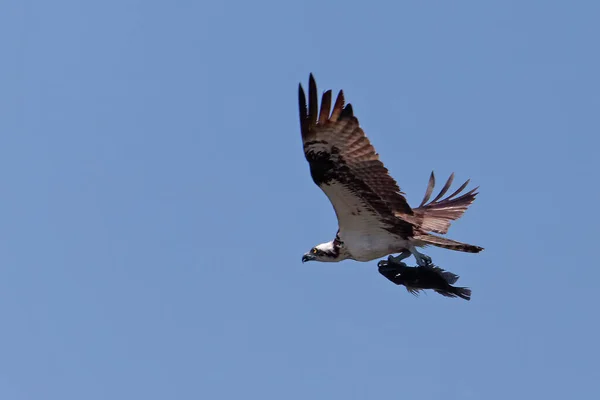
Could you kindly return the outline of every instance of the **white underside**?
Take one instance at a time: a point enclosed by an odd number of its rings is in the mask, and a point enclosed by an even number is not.
[[[349,191],[342,185],[338,183],[333,183],[329,185],[323,185],[322,188],[329,198],[333,205],[337,215],[340,230],[339,235],[341,240],[353,259],[360,261],[369,261],[406,250],[410,245],[408,241],[393,235],[383,227],[377,213],[371,208],[364,204],[363,200]]]
[[[409,247],[408,241],[392,235],[388,232],[374,232],[367,234],[363,234],[352,231],[340,231],[340,238],[343,242],[347,250],[356,261],[369,261],[381,258],[391,254],[399,253]]]

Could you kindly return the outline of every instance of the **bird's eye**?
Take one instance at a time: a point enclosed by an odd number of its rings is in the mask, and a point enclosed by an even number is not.
[[[315,254],[319,253],[317,252],[319,251],[315,248],[313,248],[312,252]]]

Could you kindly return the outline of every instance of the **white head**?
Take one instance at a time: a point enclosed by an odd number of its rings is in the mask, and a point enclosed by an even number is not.
[[[341,242],[337,238],[332,241],[320,244],[314,247],[308,252],[303,255],[302,260],[303,263],[307,261],[333,262],[337,262],[346,259],[350,258],[350,256]]]

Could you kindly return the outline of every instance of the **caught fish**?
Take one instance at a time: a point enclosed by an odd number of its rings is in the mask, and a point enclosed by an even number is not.
[[[433,265],[425,266],[410,267],[403,263],[394,261],[390,258],[387,260],[381,260],[378,264],[379,272],[389,280],[398,285],[404,285],[409,292],[416,296],[424,289],[431,289],[440,294],[446,297],[459,297],[466,300],[470,300],[471,294],[471,290],[468,288],[451,286],[458,280],[459,276]]]

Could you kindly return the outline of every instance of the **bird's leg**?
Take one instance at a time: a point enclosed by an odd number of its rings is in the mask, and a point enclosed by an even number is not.
[[[410,252],[414,256],[416,260],[418,265],[422,267],[432,265],[432,259],[428,256],[417,251],[415,247],[412,245],[409,249],[409,254]]]
[[[405,267],[407,267],[407,265],[401,261],[411,256],[411,252],[407,250],[406,250],[397,256],[388,255],[388,262],[394,264],[399,265]]]

